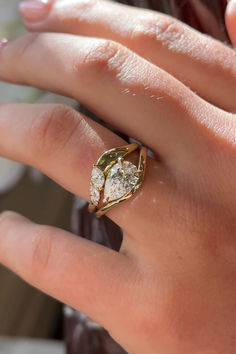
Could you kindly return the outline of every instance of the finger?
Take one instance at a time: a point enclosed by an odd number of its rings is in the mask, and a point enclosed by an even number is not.
[[[84,199],[89,200],[90,177],[93,165],[104,151],[127,144],[124,140],[105,128],[69,107],[55,104],[35,105],[20,104],[14,105],[4,105],[0,106],[0,156],[19,161],[32,166],[42,171],[72,193],[78,195]],[[145,178],[141,188],[131,199],[109,211],[108,216],[121,227],[136,239],[141,239],[145,233],[147,222],[153,224],[154,207],[158,199],[158,209],[166,213],[163,207],[169,197],[170,192],[166,168],[150,158],[147,163],[147,169]]]
[[[81,311],[101,324],[106,327],[112,324],[112,320],[121,321],[119,313],[124,305],[120,300],[126,280],[132,283],[132,266],[127,257],[114,251],[59,229],[47,226],[37,225],[17,214],[10,212],[4,212],[0,218],[0,262],[9,268],[35,287],[65,303]]]
[[[0,76],[3,80],[30,85],[66,94],[75,98],[124,133],[137,139],[159,154],[169,164],[173,164],[177,168],[180,164],[180,159],[186,160],[186,144],[192,147],[200,145],[199,138],[202,134],[198,134],[196,129],[202,130],[208,120],[211,125],[213,116],[215,120],[223,113],[199,98],[181,83],[165,72],[115,42],[100,39],[80,37],[62,34],[42,34],[38,35],[28,35],[7,44],[1,52],[0,57]],[[202,112],[198,116],[196,112]]]
[[[236,1],[234,0],[230,0],[232,1],[229,1],[226,11],[226,15],[225,16],[228,33],[233,44],[236,48]]]
[[[25,18],[27,27],[31,31],[45,31],[70,33],[88,36],[104,37],[121,43],[164,69],[183,82],[202,97],[208,101],[228,111],[236,110],[234,95],[236,80],[236,54],[229,48],[219,42],[201,34],[173,18],[147,10],[143,10],[107,1],[56,0],[44,5],[44,21],[41,12],[31,8],[27,2],[20,6],[20,11]],[[233,21],[233,14],[229,21]],[[228,5],[232,9],[234,5]]]

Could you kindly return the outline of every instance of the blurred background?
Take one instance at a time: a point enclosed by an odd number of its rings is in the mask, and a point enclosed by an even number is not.
[[[0,158],[0,211],[5,210],[13,210],[23,214],[30,218],[36,222],[49,224],[68,229],[70,228],[70,218],[73,198],[70,194],[39,172],[26,166]],[[62,336],[62,311],[61,304],[28,285],[12,273],[0,265],[0,336],[15,336],[39,338],[48,338],[60,339]],[[7,102],[60,102],[75,106],[77,103],[69,99],[31,88],[14,86],[0,82],[0,103]],[[17,8],[19,1],[15,0],[0,0],[0,38],[4,37],[13,38],[24,33],[24,28],[23,23],[18,14]],[[8,354],[6,341],[0,340],[0,353]],[[18,344],[16,354],[22,353]],[[22,349],[24,354],[26,354],[26,349]],[[43,353],[41,346],[40,353]],[[12,348],[11,353],[15,353]]]

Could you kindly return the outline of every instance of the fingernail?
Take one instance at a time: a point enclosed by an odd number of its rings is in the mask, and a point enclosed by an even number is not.
[[[39,22],[44,20],[48,17],[50,10],[51,6],[50,5],[51,0],[29,0],[27,1],[22,1],[19,5],[19,11],[26,21],[31,22]]]
[[[6,38],[2,38],[0,41],[0,50],[1,50],[7,45],[8,41],[8,39]]]

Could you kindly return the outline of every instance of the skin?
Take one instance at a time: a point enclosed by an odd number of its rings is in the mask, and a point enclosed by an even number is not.
[[[0,46],[0,80],[29,85],[65,94],[78,100],[119,130],[141,141],[157,155],[156,159],[149,158],[144,184],[132,199],[110,211],[107,215],[124,229],[124,239],[119,253],[55,228],[36,224],[12,212],[4,212],[0,218],[0,262],[18,274],[32,285],[83,312],[105,327],[110,333],[130,354],[172,354],[232,354],[236,352],[236,183],[236,102],[235,98],[236,76],[236,54],[234,50],[193,30],[171,18],[157,13],[102,1],[57,0],[46,3],[38,12],[21,5],[20,10],[29,31],[35,32]],[[88,200],[91,167],[104,150],[125,144],[122,139],[69,107],[55,104],[35,105],[1,103],[0,108],[0,155],[31,165],[42,171],[72,192]],[[232,7],[226,12],[226,21],[232,42],[236,44],[235,13]]]

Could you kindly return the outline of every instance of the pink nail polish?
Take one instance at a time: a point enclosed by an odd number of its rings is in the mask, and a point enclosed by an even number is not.
[[[46,19],[48,16],[50,12],[51,6],[51,0],[30,0],[26,1],[22,1],[19,5],[19,11],[26,21],[31,22],[40,22]]]
[[[7,38],[2,38],[0,41],[0,50],[2,50],[7,44],[9,42]]]

